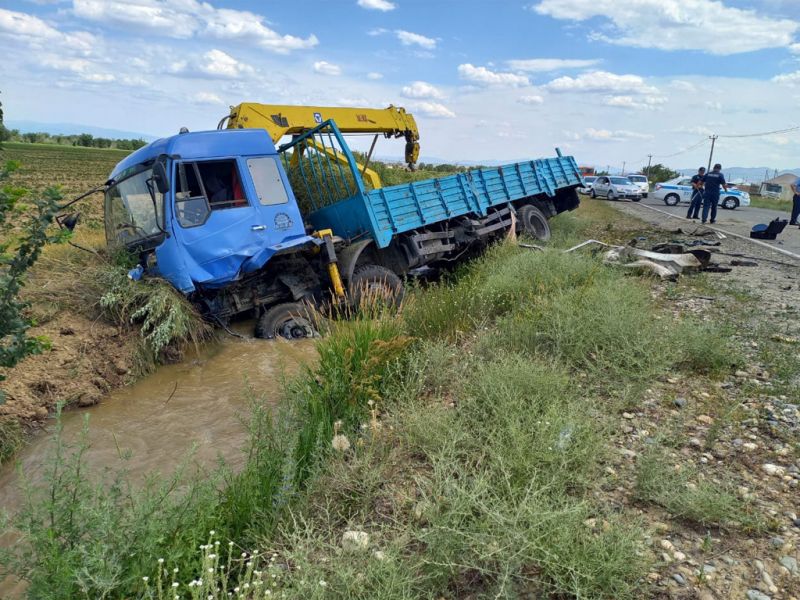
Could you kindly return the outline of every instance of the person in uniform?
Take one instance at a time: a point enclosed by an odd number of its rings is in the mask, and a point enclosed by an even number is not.
[[[720,196],[720,186],[727,192],[728,188],[727,183],[721,169],[721,164],[715,164],[711,172],[707,173],[703,178],[704,188],[704,197],[702,211],[702,223],[706,224],[708,217],[710,208],[710,223],[714,224],[716,221],[717,208]]]
[[[692,194],[690,203],[686,219],[698,219],[703,200],[703,178],[706,171],[705,167],[700,167],[696,175],[691,178]]]
[[[798,217],[800,217],[800,176],[791,186],[793,194],[793,204],[789,225],[800,225],[798,222]]]

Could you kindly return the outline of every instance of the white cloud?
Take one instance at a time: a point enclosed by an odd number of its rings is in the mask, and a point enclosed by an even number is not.
[[[403,30],[396,30],[395,34],[401,43],[406,46],[416,45],[427,50],[435,50],[437,43],[435,39],[427,37],[423,35]]]
[[[98,44],[97,37],[87,32],[62,32],[54,28],[38,17],[25,13],[12,11],[0,8],[0,36],[8,37],[17,42],[29,47],[44,49],[54,52],[63,52],[85,56],[91,54]]]
[[[682,91],[693,93],[697,91],[695,85],[690,82],[685,81],[681,80],[674,80],[670,83],[670,87],[677,90]]]
[[[704,107],[710,110],[721,111],[722,109],[722,104],[718,101],[705,101],[703,104]]]
[[[357,4],[361,7],[370,10],[377,10],[385,12],[393,10],[396,8],[396,4],[387,0],[358,0]]]
[[[402,87],[401,94],[403,97],[415,99],[441,99],[445,96],[435,86],[423,81],[415,81],[409,85]]]
[[[367,32],[367,35],[372,36],[379,36],[384,34],[389,33],[389,30],[384,28],[373,28]]]
[[[795,72],[783,74],[773,77],[772,81],[779,84],[790,85],[800,85],[800,71],[795,71]]]
[[[250,66],[237,60],[228,54],[218,49],[212,49],[204,54],[201,59],[176,61],[169,66],[167,70],[172,74],[190,77],[201,77],[223,79],[238,79],[246,75],[254,73],[254,69]]]
[[[667,103],[667,99],[661,96],[642,96],[619,95],[615,96],[609,96],[604,99],[604,105],[630,109],[658,110],[662,109],[663,105]]]
[[[191,0],[73,0],[73,10],[76,15],[84,19],[152,32],[174,38],[187,38],[196,37],[244,41],[280,54],[285,54],[291,51],[312,48],[318,44],[318,39],[312,34],[305,38],[279,34],[268,26],[264,16],[247,11],[220,8],[216,8],[209,3]]]
[[[653,135],[627,130],[619,130],[597,129],[589,127],[581,133],[565,131],[564,135],[575,142],[584,139],[594,141],[620,142],[634,140],[647,140],[654,139]]]
[[[419,101],[410,103],[409,108],[415,112],[427,117],[436,118],[444,118],[448,119],[457,117],[455,113],[441,103],[425,101]]]
[[[566,59],[539,58],[535,59],[517,59],[505,61],[510,69],[518,71],[531,72],[545,72],[566,69],[584,68],[594,66],[602,61],[598,59]]]
[[[800,43],[794,43],[789,46],[790,53],[791,52],[794,54],[800,54]]]
[[[461,78],[480,85],[519,87],[529,85],[529,79],[525,76],[512,73],[491,71],[485,67],[477,67],[471,64],[467,63],[458,66],[458,73]]]
[[[597,17],[608,19],[612,25],[607,33],[598,31],[592,32],[590,38],[618,45],[673,50],[699,50],[718,55],[736,54],[769,48],[788,47],[793,41],[794,34],[800,30],[800,22],[792,20],[771,18],[754,11],[725,6],[720,0],[633,0],[622,2],[618,0],[542,0],[531,9],[540,14],[571,21],[584,21]]]
[[[674,130],[677,133],[685,133],[697,136],[710,136],[715,132],[704,126],[692,126],[688,127],[684,126],[685,127],[680,127]]]
[[[225,105],[224,101],[216,94],[208,92],[198,92],[192,96],[192,102],[199,105]]]
[[[642,77],[630,74],[620,75],[604,71],[594,71],[581,74],[575,77],[564,76],[551,81],[543,87],[553,92],[578,92],[593,93],[597,92],[620,93],[649,94],[658,94],[658,89],[645,83]]]
[[[337,76],[341,74],[341,68],[337,65],[330,63],[326,61],[318,61],[313,63],[313,68],[315,72],[321,74],[326,75]]]
[[[367,79],[375,81],[379,80],[383,78],[383,74],[376,72],[370,72],[366,75]]]
[[[528,95],[517,98],[518,103],[529,105],[539,105],[543,103],[543,97],[539,95]]]

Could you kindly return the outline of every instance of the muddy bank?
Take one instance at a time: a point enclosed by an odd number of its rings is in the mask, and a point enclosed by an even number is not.
[[[17,419],[29,429],[38,429],[59,401],[69,405],[88,406],[96,404],[108,392],[134,380],[141,373],[142,366],[137,360],[137,352],[141,343],[137,332],[127,329],[122,329],[96,319],[92,320],[77,314],[61,313],[53,320],[30,331],[30,336],[45,336],[52,346],[41,354],[27,357],[14,368],[5,372],[7,379],[0,387],[6,394],[6,402],[0,406],[0,418]]]

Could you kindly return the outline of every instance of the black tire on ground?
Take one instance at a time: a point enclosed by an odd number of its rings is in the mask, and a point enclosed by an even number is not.
[[[593,188],[590,193],[591,198],[596,199],[597,197],[596,191]]]
[[[551,233],[548,221],[544,214],[536,207],[529,204],[524,204],[517,212],[521,231],[529,236],[542,241],[546,241],[550,239]]]
[[[723,209],[732,210],[738,208],[739,204],[738,200],[733,197],[726,197],[721,204]]]
[[[680,196],[676,194],[668,194],[664,199],[664,203],[668,206],[677,206],[680,202]]]
[[[269,339],[281,338],[290,340],[310,338],[318,335],[312,315],[312,310],[306,303],[283,303],[270,308],[258,319],[255,330],[256,338]]]
[[[400,306],[404,297],[404,288],[403,283],[399,276],[392,271],[380,265],[368,264],[356,268],[349,282],[349,294],[352,305],[356,307],[361,307],[363,303],[380,303],[385,306],[396,308]]]

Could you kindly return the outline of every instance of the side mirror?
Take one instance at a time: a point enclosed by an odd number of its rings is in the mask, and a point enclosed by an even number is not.
[[[163,161],[157,160],[153,166],[153,179],[159,193],[164,194],[168,193],[170,188],[166,167]]]
[[[80,212],[76,212],[60,216],[56,219],[61,227],[65,228],[71,232],[75,229],[80,217]]]

